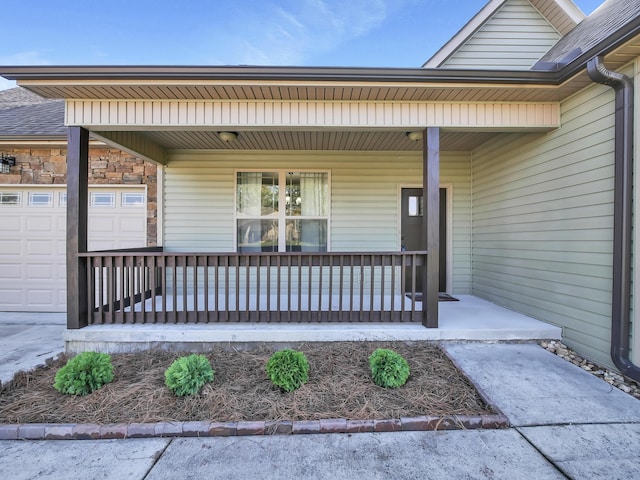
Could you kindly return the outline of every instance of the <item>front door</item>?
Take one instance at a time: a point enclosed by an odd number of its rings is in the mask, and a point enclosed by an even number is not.
[[[426,244],[423,234],[423,222],[422,199],[423,190],[419,188],[403,188],[401,196],[401,242],[402,250],[413,251],[426,250]],[[439,271],[439,292],[445,292],[447,283],[446,272],[447,244],[446,239],[447,223],[447,193],[446,188],[440,188],[440,210],[439,221],[440,225]],[[416,292],[422,292],[422,279],[421,272],[416,272]],[[409,269],[406,273],[405,283],[407,291],[411,289],[412,273]]]

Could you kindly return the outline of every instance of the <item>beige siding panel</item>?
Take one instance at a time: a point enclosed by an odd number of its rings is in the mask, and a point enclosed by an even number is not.
[[[507,0],[475,33],[444,62],[442,66],[446,68],[461,68],[528,69],[540,59],[548,49],[560,39],[560,33],[526,0]]]
[[[420,103],[368,101],[353,102],[273,101],[227,101],[151,100],[129,101],[69,100],[67,104],[65,124],[108,129],[117,128],[197,127],[271,128],[297,127],[387,127],[422,128],[426,125],[445,127],[463,127],[549,129],[559,126],[559,104],[546,102],[534,103],[529,102],[511,103],[425,102]]]
[[[613,133],[614,125],[613,92],[606,87],[592,86],[561,104],[562,128],[543,136],[510,134],[492,141],[473,152],[473,294],[563,327],[566,342],[584,355],[599,363],[610,365],[609,348],[611,301],[613,202]]]
[[[234,250],[234,174],[236,170],[252,169],[271,170],[315,170],[331,172],[330,250],[335,252],[354,251],[396,251],[400,250],[399,219],[399,195],[401,186],[420,186],[422,178],[422,158],[420,153],[277,152],[194,152],[172,153],[164,173],[164,246],[168,251],[229,252]],[[441,160],[441,184],[451,186],[453,190],[453,277],[453,293],[471,293],[471,165],[469,153],[442,153]]]

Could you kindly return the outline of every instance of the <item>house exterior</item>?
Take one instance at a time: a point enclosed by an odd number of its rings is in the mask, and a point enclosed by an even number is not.
[[[68,219],[67,256],[69,291],[69,328],[105,323],[264,321],[420,321],[429,328],[438,326],[437,291],[474,295],[562,327],[566,343],[589,358],[636,377],[640,336],[632,336],[637,256],[632,256],[633,164],[637,142],[633,122],[638,103],[633,96],[640,54],[640,1],[608,0],[588,18],[569,0],[492,0],[421,69],[226,67],[0,67],[1,75],[44,97],[66,99],[65,123],[70,126],[68,161]],[[87,148],[88,135],[162,166],[164,182],[161,249],[89,253],[86,243]]]
[[[0,311],[66,312],[66,271],[65,250],[67,129],[64,125],[64,101],[45,99],[22,88],[14,88],[0,92],[0,151],[3,156],[15,159],[15,165],[9,167],[7,173],[0,173],[0,219],[3,234],[0,240]],[[157,178],[156,166],[100,142],[91,141],[89,161],[89,209],[89,246],[93,250],[152,246],[156,244],[157,210],[156,194]]]

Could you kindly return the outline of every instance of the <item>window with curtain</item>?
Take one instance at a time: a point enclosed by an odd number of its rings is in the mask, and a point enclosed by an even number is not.
[[[301,172],[281,171],[279,172],[237,172],[236,184],[237,248],[239,252],[261,251],[266,252],[322,252],[327,251],[329,205],[329,176],[327,172]]]

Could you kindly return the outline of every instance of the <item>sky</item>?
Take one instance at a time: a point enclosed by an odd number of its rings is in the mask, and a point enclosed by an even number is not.
[[[0,41],[0,65],[238,65],[392,67],[419,67],[456,33],[486,4],[488,0],[186,0],[169,2],[161,0],[2,0],[2,37]],[[605,0],[573,0],[588,15]],[[0,90],[13,87],[16,83],[0,78]]]

